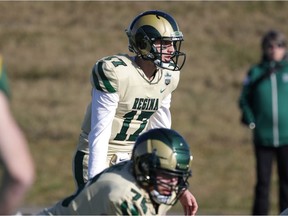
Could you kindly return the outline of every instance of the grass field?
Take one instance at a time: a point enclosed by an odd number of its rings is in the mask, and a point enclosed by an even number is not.
[[[12,108],[19,123],[25,132],[37,167],[37,178],[32,189],[28,194],[23,206],[47,206],[73,192],[75,187],[72,176],[71,164],[86,106],[90,99],[90,86],[89,79],[90,71],[95,61],[101,57],[117,53],[128,53],[127,40],[124,30],[138,13],[150,9],[164,10],[175,17],[185,37],[184,49],[187,54],[187,61],[181,73],[181,81],[173,96],[172,112],[173,116],[173,128],[183,134],[190,143],[194,155],[193,174],[191,181],[191,189],[197,198],[199,205],[199,214],[249,214],[252,203],[254,179],[254,160],[251,142],[251,133],[239,123],[240,114],[237,103],[241,88],[241,83],[249,66],[260,59],[259,41],[263,33],[270,28],[278,28],[288,34],[286,25],[288,2],[247,2],[155,1],[135,2],[131,1],[71,2],[21,2],[0,2],[0,48],[8,71],[13,92]],[[271,214],[277,214],[277,179],[274,171],[272,182],[271,201]],[[181,212],[178,204],[173,211]]]

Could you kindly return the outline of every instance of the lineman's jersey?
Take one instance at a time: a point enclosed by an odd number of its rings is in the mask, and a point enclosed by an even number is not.
[[[132,161],[129,160],[110,167],[94,177],[86,184],[84,188],[73,195],[59,202],[50,208],[42,211],[37,215],[158,215],[166,215],[166,212],[172,207],[164,204],[159,206],[157,213],[147,192],[139,186],[135,180],[135,178],[132,174]]]
[[[104,169],[111,164],[111,158],[117,154],[122,153],[131,153],[135,141],[139,134],[148,128],[162,127],[171,128],[171,122],[170,109],[171,94],[176,88],[178,84],[180,75],[180,71],[173,71],[162,69],[158,69],[153,80],[149,81],[145,74],[135,62],[133,58],[126,55],[119,54],[119,55],[110,56],[102,59],[96,63],[93,69],[91,77],[91,82],[93,87],[92,94],[93,99],[91,104],[89,104],[82,126],[82,131],[79,142],[78,149],[80,151],[88,152],[88,134],[90,145],[89,164],[89,176],[90,178]]]

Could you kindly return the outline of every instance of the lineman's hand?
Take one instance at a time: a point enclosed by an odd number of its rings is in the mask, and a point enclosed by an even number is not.
[[[198,205],[196,199],[189,190],[187,190],[181,195],[180,199],[179,199],[184,211],[185,215],[189,215],[194,216],[196,213],[198,209]]]

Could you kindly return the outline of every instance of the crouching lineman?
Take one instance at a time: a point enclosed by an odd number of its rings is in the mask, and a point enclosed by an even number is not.
[[[191,175],[191,166],[192,156],[188,144],[181,135],[171,129],[158,128],[150,130],[139,136],[133,148],[131,160],[121,162],[106,169],[87,182],[84,188],[79,190],[74,194],[59,202],[51,208],[42,210],[38,215],[88,215],[92,214],[97,215],[165,215],[168,210],[177,202],[179,198],[188,188],[188,180]],[[193,207],[193,214],[196,214],[198,207],[196,200]]]

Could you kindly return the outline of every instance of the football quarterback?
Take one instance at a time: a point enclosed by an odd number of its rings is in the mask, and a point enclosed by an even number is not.
[[[136,56],[130,56],[126,54],[119,54],[105,57],[96,62],[93,68],[91,76],[92,92],[92,99],[87,109],[82,126],[82,130],[80,134],[79,141],[73,163],[74,167],[74,176],[78,186],[79,187],[83,186],[86,181],[107,167],[120,161],[130,159],[132,148],[136,138],[140,134],[148,129],[162,127],[167,128],[171,128],[171,116],[170,112],[171,94],[177,87],[179,80],[180,70],[185,62],[185,53],[180,51],[183,35],[173,17],[166,13],[161,11],[152,10],[142,13],[134,18],[134,19],[126,30],[129,42],[128,47]]]

